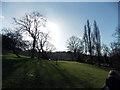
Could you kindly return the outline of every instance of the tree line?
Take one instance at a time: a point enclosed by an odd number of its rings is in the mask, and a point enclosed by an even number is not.
[[[24,52],[27,51],[30,53],[31,58],[35,58],[37,53],[37,58],[47,58],[47,52],[51,52],[55,50],[55,46],[50,42],[50,35],[48,31],[42,30],[42,29],[46,27],[47,21],[47,19],[42,15],[38,12],[34,12],[30,13],[26,13],[23,17],[19,18],[13,18],[13,21],[16,28],[12,31],[11,29],[7,29],[7,28],[2,29],[2,46],[3,50],[9,51],[13,51],[14,55],[15,53],[17,57],[20,57],[19,52],[22,51]],[[100,67],[103,62],[112,66],[114,66],[118,65],[119,69],[120,61],[120,30],[119,26],[113,36],[117,39],[113,42],[112,41],[109,48],[106,44],[101,44],[101,36],[99,28],[96,21],[94,21],[93,27],[92,29],[89,21],[88,19],[85,26],[84,24],[84,33],[82,38],[77,37],[75,36],[71,36],[67,41],[67,46],[68,52],[72,52],[74,55],[76,61],[78,59],[76,58],[81,58],[79,54],[83,54],[89,56],[89,60],[88,60],[90,64],[95,64],[97,63]],[[27,39],[27,35],[28,36],[32,38],[32,40],[24,40],[23,37],[26,37],[22,35],[25,34]],[[104,56],[104,61],[103,59]]]
[[[72,52],[74,53],[74,57],[78,58],[77,57],[78,53],[86,55],[90,56],[89,57],[89,63],[92,64],[96,64],[97,62],[98,66],[101,66],[102,64],[106,64],[112,67],[117,67],[117,69],[120,69],[120,29],[119,27],[117,28],[115,33],[113,34],[116,38],[116,40],[115,41],[110,43],[110,47],[109,47],[105,44],[101,44],[101,37],[99,28],[96,21],[95,20],[93,26],[94,26],[92,30],[91,28],[91,24],[90,26],[89,20],[87,20],[87,24],[85,25],[84,26],[84,33],[82,39],[78,37],[74,36],[72,36],[68,39],[66,43],[67,43],[67,47],[68,51]]]
[[[2,42],[3,46],[3,49],[12,50],[15,55],[16,53],[17,57],[21,57],[20,56],[17,51],[18,51],[18,49],[23,51],[28,50],[32,51],[31,52],[31,58],[35,58],[35,54],[37,50],[38,52],[38,59],[40,56],[40,54],[44,55],[46,51],[47,52],[50,52],[54,50],[55,50],[55,46],[51,43],[50,44],[49,38],[50,40],[49,32],[45,31],[42,31],[42,28],[46,27],[46,25],[47,21],[45,17],[38,12],[34,12],[30,13],[26,13],[22,18],[16,19],[18,18],[13,18],[14,22],[14,24],[16,27],[13,33],[11,29],[7,29],[5,28],[1,31],[3,31],[3,44]],[[28,39],[27,41],[23,40],[23,36],[24,32],[26,36],[26,39],[28,34],[32,39],[32,41],[28,41]]]

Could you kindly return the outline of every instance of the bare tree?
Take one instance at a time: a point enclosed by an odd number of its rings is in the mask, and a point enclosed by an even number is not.
[[[94,31],[95,39],[95,43],[96,53],[98,57],[98,62],[100,66],[100,59],[101,51],[101,47],[100,34],[99,29],[97,25],[96,21],[94,21]]]
[[[51,52],[56,50],[55,46],[51,43],[49,42],[48,41],[45,45],[45,51],[47,52]]]
[[[39,35],[41,31],[41,27],[45,27],[46,23],[46,19],[42,16],[44,15],[42,15],[38,12],[34,12],[30,13],[25,14],[25,16],[23,16],[23,17],[19,19],[13,18],[18,30],[22,31],[20,32],[25,32],[33,38],[32,53],[31,58],[34,58],[34,53],[37,40]]]
[[[89,20],[87,20],[87,25],[88,37],[87,35],[88,39],[88,50],[90,55],[91,61],[92,63],[92,52],[91,39],[91,30],[89,22]]]
[[[95,47],[96,49],[95,40],[95,35],[93,31],[91,34],[91,45],[92,51],[92,55],[96,55],[96,50]]]
[[[81,39],[75,36],[70,37],[67,41],[67,46],[68,50],[75,53],[78,52],[82,52],[83,48],[82,50],[83,46],[82,48],[82,43]]]
[[[113,52],[114,54],[118,54],[120,57],[120,27],[118,27],[113,35],[116,39],[115,41],[111,43],[111,48],[112,46]]]
[[[44,52],[44,49],[45,45],[48,41],[49,37],[49,33],[47,33],[41,32],[39,35],[39,37],[37,43],[37,48],[39,51],[40,52]]]
[[[88,51],[88,37],[86,28],[86,24],[84,27],[84,33],[83,37],[84,47],[84,51],[86,55]]]
[[[87,27],[85,24],[84,29],[83,41],[85,45],[84,49],[85,47],[85,53],[87,54],[89,51],[90,59],[91,64],[93,62],[92,59],[92,43],[91,39],[92,41],[91,35],[92,37],[91,32],[91,28],[89,22],[89,20],[87,20]]]
[[[102,44],[101,49],[102,47],[102,55],[105,55],[105,53],[108,57],[110,53],[110,49],[106,44]]]
[[[38,59],[40,56],[41,53],[41,57],[44,57],[45,52],[46,52],[44,48],[45,48],[45,46],[49,39],[49,33],[47,33],[41,32],[39,35],[39,37],[37,41],[37,46],[36,46],[38,50]]]
[[[25,49],[26,52],[27,50],[27,54],[30,56],[31,56],[32,44],[32,40],[31,42],[30,40],[26,42],[26,46],[27,45]]]
[[[101,53],[103,57],[104,55],[105,63],[109,64],[108,63],[110,62],[108,58],[109,55],[110,57],[110,48],[105,44],[104,44],[100,47],[102,48]]]
[[[116,30],[114,34],[113,35],[117,40],[116,39],[117,43],[119,43],[120,45],[120,25]]]
[[[67,47],[69,51],[73,52],[73,57],[72,55],[73,59],[74,61],[74,59],[77,60],[78,59],[79,53],[83,53],[83,43],[81,39],[75,36],[70,37],[67,41]]]
[[[14,31],[13,33],[11,29],[5,29],[7,28],[3,29],[2,30],[3,34],[2,35],[3,38],[2,39],[3,43],[2,41],[3,47],[3,49],[10,50],[12,50],[14,54],[16,54],[17,57],[20,57],[20,54],[19,56],[18,50],[22,50],[20,51],[24,50],[27,44],[25,43],[27,42],[22,39],[22,35],[18,32],[20,31]]]
[[[93,62],[92,58],[93,59],[92,55],[93,55],[97,54],[98,58],[100,56],[101,46],[100,38],[100,34],[99,29],[96,23],[96,21],[94,21],[94,29],[95,30],[91,31],[90,23],[89,25],[89,20],[87,20],[87,27],[85,24],[84,29],[84,33],[83,37],[84,47],[85,50],[84,50],[87,55],[88,51],[90,55],[90,60],[92,64]],[[100,60],[99,61],[100,63]]]
[[[120,70],[120,25],[116,30],[114,34],[113,34],[116,39],[115,41],[111,43],[111,51],[110,55],[111,57],[110,58],[111,66],[119,70]]]

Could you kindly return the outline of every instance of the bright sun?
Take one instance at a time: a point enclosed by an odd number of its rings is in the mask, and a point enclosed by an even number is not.
[[[58,24],[54,23],[49,21],[47,24],[48,30],[50,31],[50,35],[52,38],[53,43],[52,41],[52,43],[56,46],[58,46],[58,44],[60,37],[59,38],[60,34],[60,26],[59,28]]]
[[[47,24],[48,30],[49,30],[51,35],[53,38],[57,38],[57,37],[59,33],[59,29],[58,25],[52,22],[48,22]]]
[[[52,22],[48,22],[47,25],[47,26],[51,33],[53,33],[53,35],[57,34],[59,30],[57,29],[59,29],[58,25]]]
[[[60,34],[60,30],[59,26],[55,23],[49,21],[46,26],[48,27],[46,28],[42,28],[42,31],[45,32],[49,31],[51,33],[49,33],[51,38],[51,42],[56,46],[58,46],[58,44],[60,37],[59,38]],[[32,37],[28,36],[25,34],[23,34],[24,37],[25,35],[24,40],[31,40],[29,41],[33,40]]]

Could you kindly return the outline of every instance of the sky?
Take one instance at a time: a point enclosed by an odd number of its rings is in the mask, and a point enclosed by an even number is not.
[[[2,2],[2,14],[0,14],[0,20],[2,20],[2,28],[14,28],[13,21],[12,17],[19,18],[25,15],[25,13],[30,13],[34,11],[38,11],[39,12],[46,17],[49,23],[49,25],[48,25],[51,32],[52,43],[54,44],[57,49],[57,51],[65,51],[67,50],[66,46],[66,42],[69,37],[74,36],[78,36],[76,37],[82,38],[84,30],[84,25],[86,24],[87,20],[88,19],[89,19],[92,31],[93,29],[93,23],[95,19],[96,21],[100,31],[101,37],[101,43],[107,44],[108,45],[116,39],[111,35],[114,33],[115,33],[115,29],[117,28],[118,24],[118,3],[116,2]],[[27,36],[26,38],[28,38]]]

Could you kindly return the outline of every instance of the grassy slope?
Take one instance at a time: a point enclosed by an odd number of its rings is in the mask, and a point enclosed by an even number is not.
[[[94,66],[77,62],[65,61],[59,61],[58,65],[56,65],[54,61],[40,60],[35,59],[33,60],[25,56],[19,59],[13,54],[6,54],[8,55],[3,55],[3,76],[3,88],[6,87],[30,87],[34,88],[35,87],[37,88],[42,87],[44,88],[49,87],[56,88],[60,87],[69,88],[75,88],[73,87],[80,88],[101,88],[104,86],[106,77],[107,77],[108,72],[104,70],[98,68]]]

